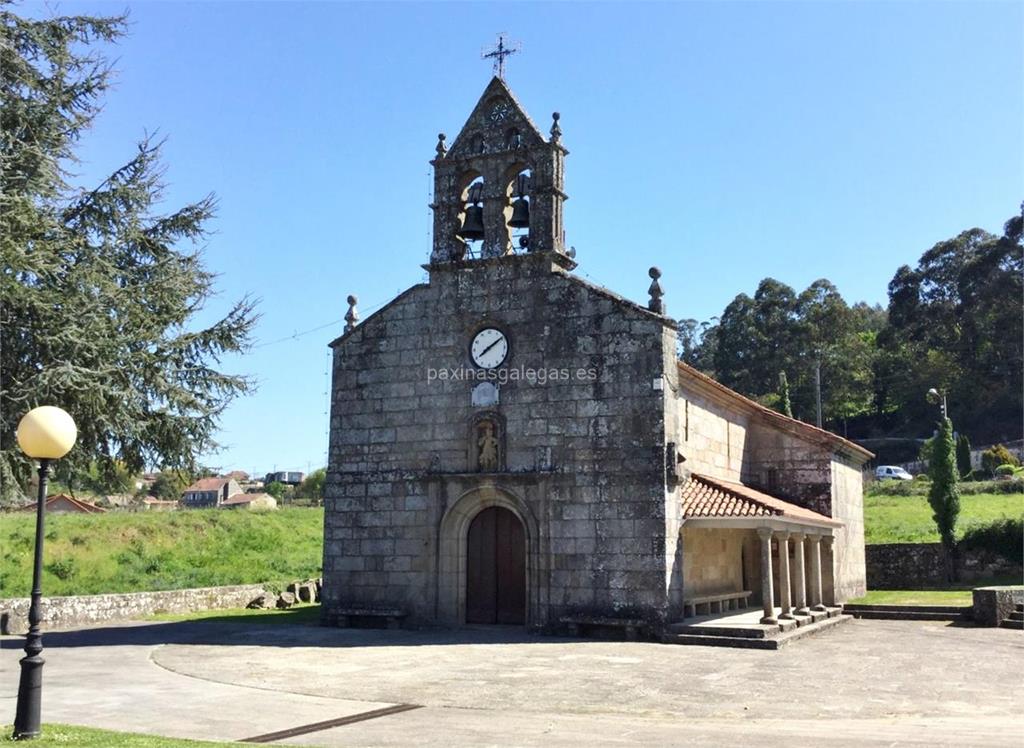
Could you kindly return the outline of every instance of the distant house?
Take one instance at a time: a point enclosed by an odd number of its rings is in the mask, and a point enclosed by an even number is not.
[[[173,511],[179,509],[179,502],[175,501],[160,500],[152,496],[147,496],[139,503],[139,511]]]
[[[231,497],[221,504],[221,508],[226,509],[237,509],[255,511],[277,510],[277,500],[271,495],[264,493],[243,493]]]
[[[242,491],[237,481],[228,477],[213,477],[200,479],[185,489],[180,503],[186,508],[211,508],[220,506],[223,502]]]
[[[266,474],[264,480],[264,484],[269,485],[270,483],[277,482],[288,485],[298,485],[304,480],[305,474],[299,471],[279,471]]]
[[[236,480],[240,484],[248,483],[250,479],[249,473],[239,470],[228,472],[224,477]]]
[[[66,494],[50,495],[46,500],[45,509],[46,513],[74,513],[91,514],[106,513],[106,509],[78,499]],[[37,501],[22,507],[20,511],[27,512],[35,512],[37,508]]]

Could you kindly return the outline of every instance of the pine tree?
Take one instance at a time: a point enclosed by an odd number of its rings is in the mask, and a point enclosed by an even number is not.
[[[947,565],[947,576],[952,580],[955,574],[955,565],[953,561],[956,546],[955,530],[960,508],[958,483],[959,477],[956,464],[952,422],[947,418],[943,418],[939,425],[939,431],[933,439],[930,452],[929,473],[931,484],[928,500],[933,512],[933,519],[937,526],[941,541],[946,551]]]
[[[965,434],[960,434],[957,439],[956,446],[956,462],[959,473],[961,477],[965,477],[972,472],[971,457],[971,450],[968,438]]]
[[[56,17],[35,21],[0,9],[0,299],[0,500],[13,496],[28,478],[32,466],[15,444],[15,430],[21,415],[39,404],[55,404],[67,410],[78,423],[78,446],[62,462],[62,470],[84,470],[95,461],[101,469],[139,471],[150,465],[190,467],[196,455],[213,448],[217,418],[232,399],[252,388],[249,378],[217,371],[221,355],[246,350],[256,317],[253,301],[246,297],[234,304],[223,318],[206,328],[195,325],[194,316],[214,293],[214,275],[203,267],[199,251],[216,204],[212,194],[169,213],[159,207],[163,185],[159,142],[144,138],[131,159],[100,184],[87,188],[72,184],[76,145],[92,124],[110,81],[111,69],[95,46],[115,40],[125,32],[126,17]]]
[[[792,419],[793,415],[790,398],[790,390],[787,376],[785,371],[781,371],[778,376],[779,388],[778,392],[781,412]]]

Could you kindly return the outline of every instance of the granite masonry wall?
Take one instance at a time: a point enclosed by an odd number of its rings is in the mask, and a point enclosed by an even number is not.
[[[43,597],[42,602],[44,630],[73,627],[118,620],[136,619],[158,613],[182,613],[211,609],[244,607],[265,590],[260,584],[163,591],[57,597]],[[27,634],[30,598],[0,599],[0,634]]]
[[[866,545],[867,588],[872,589],[911,589],[945,584],[946,556],[941,543],[897,544]],[[966,549],[960,549],[956,557],[958,576],[961,581],[969,583],[1002,576],[1020,578],[1024,572],[1021,565],[989,551]]]
[[[409,625],[462,622],[465,571],[460,548],[469,517],[486,506],[501,505],[518,514],[526,529],[529,590],[527,625],[545,627],[567,612],[665,617],[667,601],[665,556],[675,552],[666,545],[665,429],[663,391],[655,383],[663,369],[671,321],[570,275],[549,252],[431,268],[429,284],[415,286],[334,343],[330,457],[325,491],[324,618],[329,624],[339,608],[356,606],[397,607],[407,612]],[[510,339],[510,353],[497,378],[498,403],[474,406],[473,390],[480,385],[469,357],[469,342],[479,329],[498,326]],[[502,426],[500,469],[488,473],[474,472],[474,418],[487,414]]]

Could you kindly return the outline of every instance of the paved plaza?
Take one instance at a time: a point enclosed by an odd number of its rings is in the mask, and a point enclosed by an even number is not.
[[[272,743],[323,746],[516,745],[523,746],[778,745],[795,740],[847,745],[1020,745],[1019,720],[1024,711],[1021,668],[1024,640],[1020,632],[919,622],[858,620],[774,652],[562,639],[527,635],[516,629],[485,628],[448,632],[340,630],[312,626],[208,623],[142,623],[45,635],[44,720],[192,738],[238,740],[349,717],[350,723],[301,733]],[[0,653],[0,707],[9,723],[14,713],[20,638],[4,636]],[[384,716],[357,717],[382,709]]]

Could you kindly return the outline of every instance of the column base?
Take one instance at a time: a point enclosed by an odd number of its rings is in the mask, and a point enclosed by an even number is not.
[[[819,604],[813,606],[809,609],[816,612],[827,612],[828,610],[827,606],[819,603]]]
[[[772,616],[765,616],[760,619],[759,623],[769,625],[778,625],[778,619]]]
[[[784,620],[795,620],[796,616],[791,613],[784,613],[779,616],[779,619]]]
[[[807,616],[811,614],[811,610],[808,606],[804,606],[796,609],[795,613],[802,616]]]

